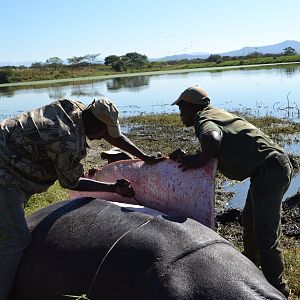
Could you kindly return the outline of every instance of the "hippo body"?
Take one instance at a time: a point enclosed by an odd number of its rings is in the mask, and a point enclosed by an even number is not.
[[[92,300],[151,300],[254,299],[286,299],[283,295],[270,285],[256,266],[236,250],[231,244],[209,228],[191,219],[166,216],[148,215],[139,211],[140,209],[125,208],[104,200],[88,198],[63,201],[40,210],[28,218],[28,223],[32,233],[32,241],[24,255],[17,275],[13,292],[13,300],[50,300],[71,299],[63,295],[79,295],[86,294]]]

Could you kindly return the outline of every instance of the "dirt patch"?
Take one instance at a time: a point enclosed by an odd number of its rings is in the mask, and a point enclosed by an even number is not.
[[[296,194],[291,197],[287,198],[283,203],[282,208],[283,209],[282,224],[283,233],[287,236],[297,238],[300,242],[300,187],[299,190]]]
[[[291,238],[289,247],[291,243],[300,246],[300,189],[299,192],[292,196],[288,198],[283,202],[282,209],[282,232],[285,237]],[[228,209],[216,214],[216,227],[218,232],[224,237],[240,248],[242,248],[242,235],[241,216],[242,210],[238,209]],[[284,243],[287,245],[288,241],[286,238]]]

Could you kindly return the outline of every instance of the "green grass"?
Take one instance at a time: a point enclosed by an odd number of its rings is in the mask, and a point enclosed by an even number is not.
[[[44,207],[59,201],[64,200],[69,198],[69,194],[68,190],[64,189],[60,186],[58,182],[55,182],[55,184],[49,188],[46,192],[38,194],[33,195],[29,200],[25,209],[26,216]]]
[[[288,248],[284,249],[285,265],[285,278],[288,282],[289,286],[293,292],[291,299],[300,299],[300,244],[298,247],[292,248]]]
[[[291,122],[291,121],[278,118],[272,116],[262,117],[258,118],[250,116],[244,116],[246,120],[253,124],[264,132],[269,135],[278,134],[293,134],[299,132],[300,132],[300,124],[298,123]]]
[[[232,112],[244,118],[248,121],[268,134],[273,133],[281,133],[286,134],[291,133],[300,132],[300,124],[292,122],[288,120],[282,119],[272,116],[261,117],[259,118],[236,111]],[[181,121],[179,114],[162,114],[156,115],[138,116],[128,117],[122,119],[122,123],[134,124],[141,125],[169,126],[180,127],[184,127]]]
[[[163,126],[165,125],[179,127],[183,127],[180,119],[179,114],[160,114],[158,115],[137,116],[128,117],[126,118],[122,118],[122,123],[134,124],[143,125],[153,125],[158,126],[162,125]]]

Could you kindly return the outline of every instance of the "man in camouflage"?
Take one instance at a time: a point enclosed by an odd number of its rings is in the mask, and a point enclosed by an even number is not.
[[[98,182],[83,178],[83,166],[80,162],[86,155],[87,142],[86,137],[91,140],[103,138],[110,143],[126,151],[150,164],[155,163],[163,159],[147,155],[140,150],[127,138],[121,132],[118,117],[118,110],[110,100],[103,98],[95,101],[87,107],[80,102],[68,100],[60,100],[32,111],[24,113],[15,118],[3,120],[0,124],[0,300],[6,300],[11,289],[16,272],[24,250],[30,242],[30,233],[24,215],[24,205],[32,194],[46,191],[57,179],[62,187],[77,190],[101,191],[114,192],[127,197],[134,197],[134,192],[129,182],[123,179],[111,184]]]
[[[179,167],[184,170],[201,167],[214,157],[218,159],[218,168],[220,172],[230,179],[243,180],[250,177],[250,185],[242,217],[243,229],[244,254],[258,266],[260,266],[267,280],[288,298],[289,289],[283,279],[284,263],[283,254],[279,242],[281,231],[281,204],[283,196],[289,186],[292,174],[292,167],[289,159],[282,149],[260,130],[242,118],[220,109],[215,108],[210,105],[210,100],[205,90],[197,86],[192,86],[185,90],[172,105],[178,105],[182,122],[188,127],[194,126],[196,135],[200,142],[201,150],[195,154],[189,155],[179,148],[170,154],[170,158],[180,163]]]

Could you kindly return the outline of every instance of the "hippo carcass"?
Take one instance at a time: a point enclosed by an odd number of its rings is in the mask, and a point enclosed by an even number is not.
[[[23,258],[17,275],[13,292],[13,300],[50,300],[68,299],[65,295],[78,295],[87,294],[90,300],[159,300],[234,299],[285,299],[283,295],[270,285],[259,270],[227,241],[207,227],[191,219],[183,219],[154,214],[150,215],[143,213],[143,207],[135,206],[135,208],[123,207],[103,200],[88,198],[72,199],[49,206],[35,213],[27,219],[32,233],[32,241]]]

